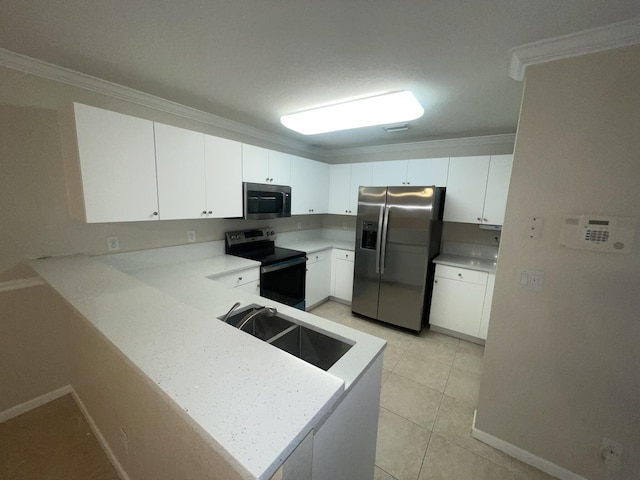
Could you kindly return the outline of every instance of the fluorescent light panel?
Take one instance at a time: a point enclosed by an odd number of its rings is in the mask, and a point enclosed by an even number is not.
[[[285,127],[306,135],[317,134],[363,127],[405,122],[419,118],[425,113],[423,108],[409,90],[398,92],[351,101],[282,116],[280,121]]]

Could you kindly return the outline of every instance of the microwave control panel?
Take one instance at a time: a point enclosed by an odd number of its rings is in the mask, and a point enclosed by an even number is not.
[[[570,248],[616,253],[630,253],[636,232],[637,217],[622,217],[595,215],[568,215],[563,218],[560,237],[560,244]]]

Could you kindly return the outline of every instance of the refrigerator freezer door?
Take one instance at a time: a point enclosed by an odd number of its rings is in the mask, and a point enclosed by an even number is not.
[[[379,286],[379,271],[382,219],[382,214],[385,206],[387,187],[359,187],[359,193],[358,210],[356,228],[356,245],[354,271],[354,283],[352,301],[352,312],[372,318],[377,318]]]
[[[378,310],[377,319],[392,324],[417,331],[421,330],[423,319],[423,309],[425,302],[425,285],[428,272],[432,222],[434,211],[435,189],[431,187],[389,187],[387,195],[386,238],[382,240],[386,247],[381,257],[384,261],[380,268],[384,270],[380,277]]]

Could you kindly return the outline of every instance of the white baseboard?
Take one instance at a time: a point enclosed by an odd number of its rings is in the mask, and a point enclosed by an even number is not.
[[[71,385],[67,385],[18,405],[12,407],[4,411],[0,412],[0,424],[10,419],[46,404],[63,396],[73,392]]]
[[[71,385],[67,385],[53,391],[35,398],[31,400],[10,408],[0,413],[0,424],[10,419],[39,407],[68,394],[72,394],[75,401],[83,414],[100,445],[114,467],[119,477],[123,480],[130,480],[130,478],[116,457],[92,418],[81,400]]]
[[[73,388],[72,391],[73,397],[83,414],[100,445],[114,467],[119,477],[123,480],[130,480],[130,478],[120,463],[106,440],[93,419],[82,401]]]
[[[586,478],[572,472],[549,461],[533,454],[528,451],[507,442],[480,430],[475,427],[477,410],[473,412],[474,414],[471,436],[478,440],[491,446],[515,458],[544,472],[561,480],[587,480]]]

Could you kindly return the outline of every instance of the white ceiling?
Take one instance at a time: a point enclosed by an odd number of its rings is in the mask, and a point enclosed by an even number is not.
[[[275,0],[104,0],[98,1],[0,0],[0,47],[151,94],[312,145],[334,148],[498,134],[515,133],[523,84],[508,77],[509,48],[639,16],[640,4],[637,0]],[[423,118],[412,122],[409,131],[388,134],[378,126],[306,137],[287,130],[278,123],[281,115],[343,100],[405,89],[412,90],[427,110]]]

